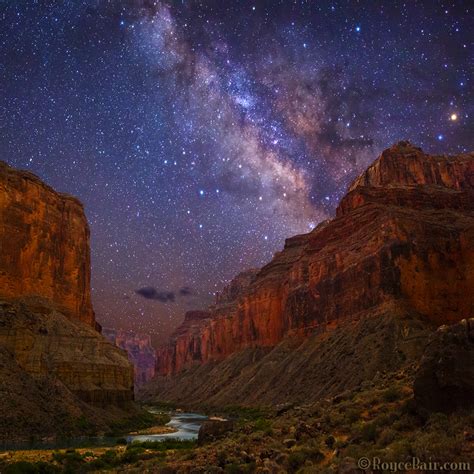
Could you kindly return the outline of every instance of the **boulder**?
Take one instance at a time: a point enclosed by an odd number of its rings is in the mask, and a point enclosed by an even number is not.
[[[442,326],[435,332],[427,345],[414,382],[414,395],[416,406],[421,413],[432,412],[443,412],[448,413],[458,409],[472,409],[474,405],[474,317],[451,326]]]
[[[199,429],[198,438],[198,444],[202,445],[208,442],[210,442],[222,437],[227,433],[233,430],[234,426],[233,421],[229,420],[205,420]]]

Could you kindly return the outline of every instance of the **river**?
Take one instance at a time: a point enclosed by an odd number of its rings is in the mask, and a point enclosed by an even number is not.
[[[165,425],[175,429],[177,431],[171,433],[159,434],[130,435],[126,436],[127,443],[131,443],[135,441],[160,441],[166,439],[193,440],[197,439],[198,433],[201,425],[207,418],[207,416],[201,415],[194,413],[175,413],[171,415],[171,421]]]
[[[197,438],[200,426],[208,417],[195,413],[174,412],[176,413],[170,413],[171,420],[165,425],[177,430],[173,432],[161,434],[142,434],[126,435],[115,437],[78,437],[74,438],[37,440],[31,442],[17,443],[5,443],[0,446],[0,450],[25,450],[79,448],[105,446],[115,446],[118,440],[122,440],[125,438],[128,444],[138,441],[160,441],[166,439],[193,440]],[[151,407],[150,412],[155,412]]]

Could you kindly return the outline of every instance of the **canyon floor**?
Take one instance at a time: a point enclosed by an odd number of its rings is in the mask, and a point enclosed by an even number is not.
[[[362,458],[378,458],[384,462],[395,462],[414,457],[421,460],[434,459],[438,462],[474,463],[474,414],[472,410],[457,410],[448,414],[437,413],[420,417],[415,407],[412,387],[417,367],[409,366],[400,371],[384,374],[354,390],[313,403],[256,408],[229,407],[220,414],[234,419],[234,429],[219,438],[201,445],[194,442],[139,443],[131,445],[71,450],[4,453],[0,469],[2,473],[37,472],[107,472],[194,473],[344,473],[373,472],[357,470],[357,461]]]

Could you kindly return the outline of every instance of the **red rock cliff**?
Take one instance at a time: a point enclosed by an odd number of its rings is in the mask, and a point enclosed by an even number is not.
[[[34,378],[46,376],[57,379],[78,398],[89,403],[103,406],[127,404],[133,399],[133,369],[124,352],[111,344],[97,332],[90,294],[90,272],[89,229],[82,205],[77,199],[56,192],[31,173],[15,170],[0,161],[0,351],[6,350],[20,368]],[[0,369],[0,380],[3,374]]]
[[[91,303],[90,284],[89,230],[82,204],[73,197],[58,193],[34,175],[28,172],[15,170],[4,163],[0,161],[0,296],[4,298],[42,297],[68,317],[82,321],[93,327],[95,326],[94,314]]]
[[[250,346],[274,346],[287,335],[304,335],[318,327],[324,329],[337,325],[338,320],[362,315],[381,305],[408,305],[434,324],[456,322],[474,313],[474,155],[430,156],[406,142],[401,142],[383,153],[352,185],[340,204],[334,219],[321,223],[311,233],[287,239],[283,251],[244,284],[230,285],[239,291],[224,290],[224,295],[232,294],[232,298],[220,298],[208,313],[189,314],[167,344],[157,351],[157,373],[164,375],[173,374],[188,366],[222,358]]]

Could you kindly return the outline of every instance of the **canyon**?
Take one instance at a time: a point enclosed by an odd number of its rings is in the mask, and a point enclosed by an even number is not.
[[[419,358],[429,333],[439,325],[456,323],[474,314],[474,159],[472,153],[453,156],[431,156],[408,142],[400,142],[387,150],[353,183],[339,205],[334,218],[321,223],[310,233],[287,239],[283,250],[261,269],[240,274],[207,311],[190,311],[166,344],[157,350],[157,378],[143,389],[140,396],[146,400],[160,400],[192,405],[202,402],[211,404],[276,402],[317,397],[359,384],[394,365]]]
[[[146,334],[140,334],[130,331],[102,327],[102,332],[103,336],[118,347],[126,351],[128,356],[134,367],[134,383],[135,389],[140,387],[153,378],[155,374],[156,354],[151,342],[151,336]]]
[[[91,303],[89,229],[82,204],[76,198],[57,192],[31,173],[14,169],[0,161],[0,363],[1,373],[0,390],[3,409],[0,421],[2,440],[33,436],[39,431],[48,436],[67,431],[80,431],[81,426],[104,428],[111,418],[120,419],[134,412],[133,368],[124,352],[106,340],[101,334]],[[106,411],[111,409],[116,411],[112,417]]]

